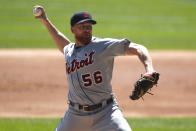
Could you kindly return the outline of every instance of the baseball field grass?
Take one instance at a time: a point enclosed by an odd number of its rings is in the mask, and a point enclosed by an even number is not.
[[[196,129],[196,124],[195,126],[196,120],[196,118],[190,118],[186,117],[188,118],[127,118],[128,121],[131,126],[133,131],[195,131]],[[13,131],[11,130],[18,131],[45,131],[54,130],[55,128],[58,124],[60,120],[61,119],[53,118],[8,118],[1,118],[0,121],[0,127],[1,131]]]
[[[48,16],[55,26],[73,42],[73,36],[70,31],[70,18],[73,13],[82,10],[89,11],[98,24],[94,26],[93,32],[96,37],[127,38],[132,41],[146,46],[150,49],[165,49],[196,50],[196,19],[195,15],[196,11],[196,0],[120,0],[43,0],[38,0],[34,1],[28,0],[1,0],[0,9],[0,48],[54,48],[55,46],[52,40],[44,26],[39,21],[34,19],[32,12],[33,6],[37,4],[44,6]]]

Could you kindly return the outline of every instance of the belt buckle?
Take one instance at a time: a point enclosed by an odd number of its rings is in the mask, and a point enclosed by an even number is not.
[[[89,111],[89,106],[88,105],[84,105],[83,108],[84,111]]]

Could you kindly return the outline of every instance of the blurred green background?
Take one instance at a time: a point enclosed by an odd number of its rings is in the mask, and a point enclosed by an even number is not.
[[[37,1],[29,0],[0,0],[0,48],[54,48],[55,46],[49,34],[45,28],[40,22],[39,20],[35,20],[32,13],[34,5],[38,4],[44,6],[47,13],[47,15],[54,25],[72,41],[74,40],[70,30],[70,18],[74,12],[80,11],[82,10],[90,12],[95,20],[99,23],[93,27],[94,36],[100,37],[123,38],[127,38],[132,41],[146,46],[150,49],[163,49],[196,50],[196,0],[120,0],[35,0]]]

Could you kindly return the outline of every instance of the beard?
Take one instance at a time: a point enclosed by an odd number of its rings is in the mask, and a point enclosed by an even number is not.
[[[86,33],[88,32],[84,33],[80,35],[76,35],[75,37],[82,45],[86,45],[91,42],[92,36],[92,34],[90,33]]]

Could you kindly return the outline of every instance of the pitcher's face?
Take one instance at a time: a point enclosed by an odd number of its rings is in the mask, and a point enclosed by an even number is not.
[[[71,27],[72,32],[74,35],[76,40],[77,39],[81,44],[85,45],[89,43],[91,41],[92,37],[92,24],[88,22],[83,22],[85,23],[78,24]]]

